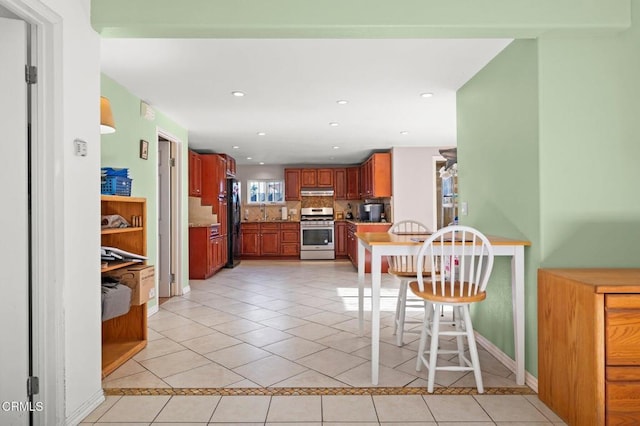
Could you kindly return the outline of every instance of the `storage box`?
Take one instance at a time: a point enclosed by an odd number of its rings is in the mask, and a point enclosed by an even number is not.
[[[131,302],[132,305],[142,305],[155,296],[154,266],[150,265],[135,265],[107,272],[106,275],[116,278],[123,284],[132,289]]]

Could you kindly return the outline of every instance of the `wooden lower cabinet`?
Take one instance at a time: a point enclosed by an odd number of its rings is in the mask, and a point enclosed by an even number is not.
[[[276,223],[264,223],[260,224],[261,236],[260,234],[261,239],[260,246],[261,255],[266,256],[278,256],[280,253],[280,224]]]
[[[350,222],[346,224],[346,236],[347,240],[346,242],[347,254],[353,265],[357,268],[358,260],[358,254],[357,239],[355,233],[357,229],[357,225]]]
[[[246,258],[255,257],[299,257],[300,251],[300,238],[299,223],[295,222],[287,223],[270,222],[266,223],[249,222],[241,224],[242,256]]]
[[[335,221],[335,235],[334,239],[335,251],[335,256],[342,258],[347,257],[348,254],[347,245],[348,238],[347,233],[347,223],[343,221]]]
[[[260,225],[257,223],[242,223],[241,226],[241,250],[242,256],[248,256],[248,257],[260,255]]]
[[[210,277],[225,266],[227,258],[226,241],[227,237],[219,234],[218,226],[210,227],[193,227],[189,228],[189,279],[205,279]]]
[[[299,223],[280,223],[280,234],[281,250],[280,255],[282,256],[299,257],[300,253],[300,227]]]
[[[390,223],[372,224],[368,223],[362,224],[351,222],[346,222],[347,232],[346,230],[347,239],[346,241],[347,255],[354,267],[358,268],[358,239],[355,234],[357,232],[387,232],[391,225]],[[365,266],[365,273],[371,273],[371,260],[370,253],[366,251]],[[388,270],[388,264],[385,256],[384,258],[383,256],[381,264],[381,271],[385,274]]]
[[[640,269],[541,269],[538,273],[538,397],[569,425],[640,425]]]

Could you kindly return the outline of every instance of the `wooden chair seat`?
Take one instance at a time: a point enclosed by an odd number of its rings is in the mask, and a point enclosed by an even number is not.
[[[453,292],[454,296],[450,294],[450,288],[448,284],[444,295],[440,286],[436,286],[436,292],[434,293],[432,286],[425,286],[424,291],[420,291],[418,282],[413,280],[409,285],[412,292],[419,297],[433,303],[459,304],[479,302],[486,298],[486,291],[481,291],[476,294],[459,296],[461,292],[461,285],[459,281],[454,284]],[[464,289],[468,288],[468,283],[464,283],[463,292],[464,294]]]

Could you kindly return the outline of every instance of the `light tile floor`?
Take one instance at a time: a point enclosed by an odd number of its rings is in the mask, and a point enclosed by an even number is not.
[[[163,303],[159,312],[149,318],[149,345],[103,381],[103,388],[199,388],[370,387],[370,339],[358,334],[357,279],[355,270],[349,262],[299,261],[243,261],[237,268],[223,270],[208,280],[190,282],[191,292]],[[538,425],[563,424],[561,420],[533,395],[333,395],[291,396],[190,396],[172,395],[136,396],[111,396],[85,420],[85,424],[207,424],[368,425],[525,424]],[[426,387],[426,371],[415,372],[418,334],[405,334],[404,347],[396,347],[392,329],[397,285],[391,277],[383,277],[380,371],[380,387]],[[516,387],[514,374],[487,352],[479,348],[485,387]],[[437,372],[437,386],[458,387],[475,387],[471,372]],[[422,312],[414,311],[409,316],[419,318]]]

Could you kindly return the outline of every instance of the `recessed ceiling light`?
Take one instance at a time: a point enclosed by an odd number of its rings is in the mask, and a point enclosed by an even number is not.
[[[340,148],[339,146],[333,146],[332,149],[336,150]]]
[[[241,91],[232,91],[231,94],[236,97],[241,97],[245,96],[245,93]]]
[[[429,98],[433,96],[433,93],[427,92],[425,93],[421,93],[420,96],[424,98]]]
[[[403,135],[407,135],[410,133],[407,131],[401,131],[400,134]]]
[[[246,157],[247,160],[252,160],[252,157]]]
[[[335,127],[339,126],[339,123],[335,122],[330,122],[329,125],[333,127]]]
[[[342,105],[344,105],[348,103],[348,101],[346,100],[339,100],[338,99],[337,104]]]
[[[237,146],[234,146],[231,148],[235,149],[239,149],[241,147]]]
[[[264,165],[266,163],[262,162],[259,162],[260,165]]]
[[[260,136],[264,136],[267,134],[264,132],[257,132],[257,135]]]

